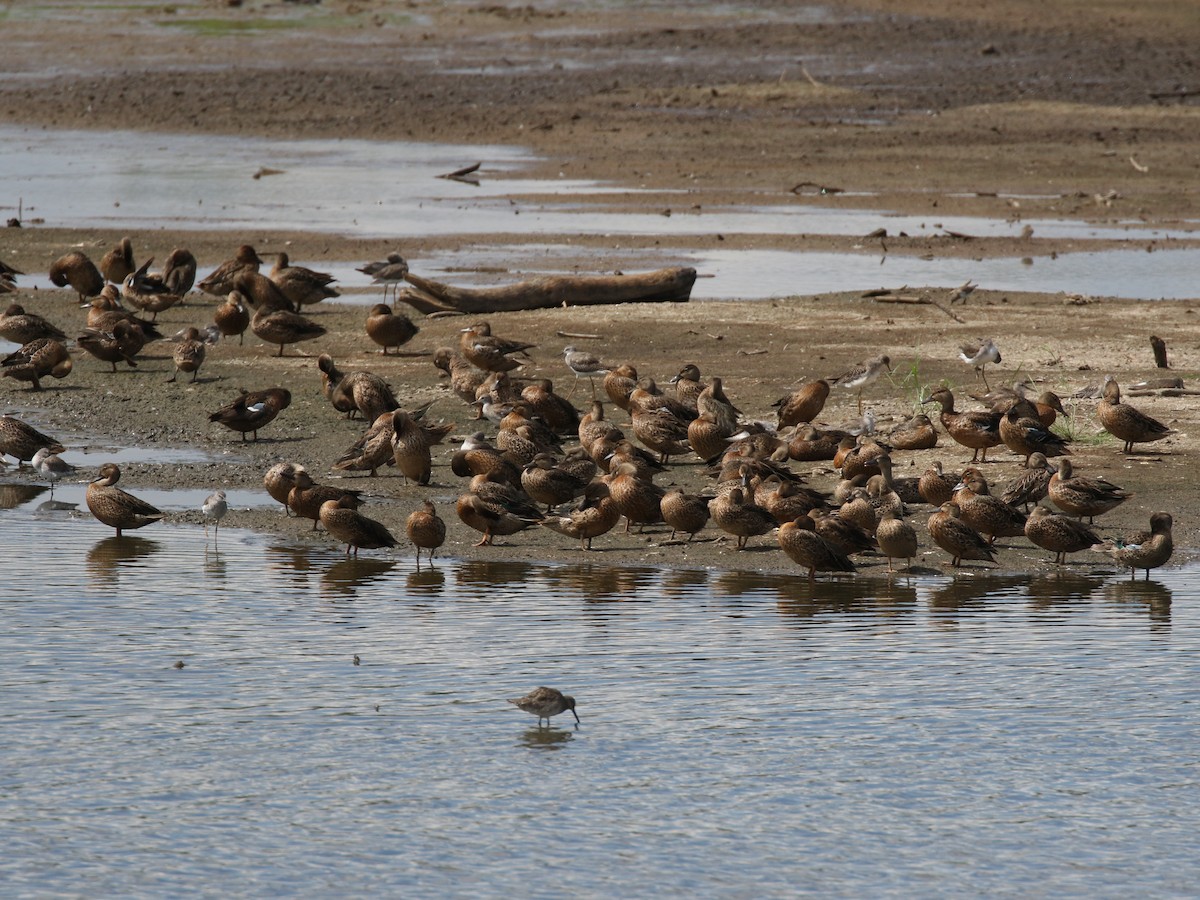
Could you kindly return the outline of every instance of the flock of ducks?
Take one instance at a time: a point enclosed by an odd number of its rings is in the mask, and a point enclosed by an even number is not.
[[[949,475],[935,462],[919,478],[895,475],[899,454],[936,447],[941,435],[930,418],[918,414],[882,436],[863,406],[863,390],[892,372],[889,355],[879,355],[834,376],[809,381],[776,402],[773,424],[748,420],[727,395],[721,377],[703,378],[697,365],[685,364],[663,389],[627,361],[608,360],[578,345],[562,349],[562,366],[575,377],[569,395],[559,396],[550,380],[519,375],[537,344],[495,335],[486,320],[461,328],[458,345],[437,350],[433,363],[481,424],[452,455],[449,470],[469,482],[454,507],[460,521],[481,534],[479,546],[537,525],[576,540],[582,549],[615,528],[670,527],[668,542],[691,541],[711,523],[742,551],[756,537],[771,535],[780,550],[809,574],[854,572],[863,553],[911,563],[921,550],[920,534],[907,518],[913,506],[929,504],[926,533],[956,567],[969,560],[995,562],[998,539],[1023,536],[1062,563],[1068,553],[1100,549],[1134,573],[1163,565],[1172,556],[1171,515],[1155,511],[1148,533],[1108,542],[1094,531],[1094,519],[1129,499],[1129,493],[1103,479],[1075,472],[1068,440],[1050,428],[1065,409],[1052,391],[1031,398],[1023,386],[991,392],[985,370],[1003,359],[993,339],[961,347],[959,356],[984,381],[983,409],[960,411],[950,388],[935,388],[923,402],[936,405],[943,433],[973,454],[968,469]],[[193,254],[177,247],[158,273],[136,263],[128,237],[94,265],[82,251],[67,253],[50,266],[52,283],[74,289],[89,312],[72,345],[113,367],[132,366],[145,343],[161,338],[156,315],[183,302],[193,286],[219,300],[211,323],[175,335],[173,383],[181,373],[196,381],[210,341],[251,331],[283,353],[287,345],[324,336],[325,328],[302,314],[302,308],[339,295],[329,275],[291,264],[283,252],[267,275],[256,249],[246,244],[199,283]],[[371,477],[391,466],[416,487],[433,483],[434,451],[454,426],[425,420],[429,406],[405,410],[385,380],[367,370],[343,371],[327,353],[317,359],[324,393],[336,411],[362,418],[368,428],[330,467]],[[317,483],[304,465],[285,461],[264,473],[264,488],[291,515],[307,518],[346,546],[346,553],[397,547],[399,542],[386,525],[361,513],[362,490]],[[0,334],[22,347],[3,361],[4,374],[41,390],[41,378],[66,378],[72,368],[71,341],[53,324],[13,303],[0,319]],[[87,487],[86,504],[95,517],[120,533],[162,521],[164,513],[118,487],[120,468],[107,462]],[[0,450],[54,482],[74,472],[60,457],[64,445],[12,416],[0,417]],[[1167,438],[1172,429],[1122,400],[1119,385],[1110,377],[1102,387],[1096,418],[1131,454],[1136,445]],[[292,403],[288,388],[245,391],[208,418],[252,440]],[[412,321],[382,302],[369,309],[365,332],[385,356],[419,333]],[[431,499],[405,519],[405,536],[431,564],[448,531]],[[710,488],[693,494],[655,484],[674,458],[702,463],[713,479]],[[861,424],[834,430],[816,424],[833,389],[855,392]],[[980,468],[991,449],[1002,447],[1024,460],[1019,477],[996,494]],[[360,268],[386,291],[402,282],[409,269],[399,253]],[[792,462],[830,462],[841,477],[833,484],[814,488]],[[544,718],[574,706],[559,694],[553,703],[535,693],[514,703]],[[202,506],[205,523],[219,524],[229,507],[223,491],[216,491]],[[591,388],[590,408],[583,412],[570,401],[584,377]],[[0,263],[0,279],[11,286],[20,273]]]

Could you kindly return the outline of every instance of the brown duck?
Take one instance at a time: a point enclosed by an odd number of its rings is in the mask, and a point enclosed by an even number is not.
[[[813,522],[806,517],[798,517],[795,521],[782,524],[779,529],[778,540],[780,547],[790,559],[808,570],[809,580],[814,581],[817,570],[838,573],[854,573],[855,566],[848,556],[838,547],[816,533],[813,529]]]
[[[993,545],[998,537],[1013,537],[1024,535],[1027,517],[1023,513],[991,495],[986,480],[978,469],[968,468],[963,472],[961,481],[956,486],[954,501],[960,509],[960,519],[967,525],[987,538],[989,544]]]
[[[745,550],[749,537],[767,534],[777,526],[775,518],[766,510],[747,500],[742,488],[734,488],[708,502],[712,522],[723,531],[736,537],[736,550]]]
[[[819,379],[803,385],[788,395],[776,401],[772,405],[777,411],[777,427],[782,428],[803,423],[810,423],[822,412],[830,392],[830,383],[824,379]]]
[[[960,480],[958,475],[944,473],[942,462],[935,459],[918,480],[918,491],[923,502],[939,507],[952,499],[955,487]]]
[[[1166,512],[1155,512],[1150,519],[1150,532],[1139,534],[1127,539],[1109,542],[1101,549],[1118,563],[1131,569],[1131,579],[1135,578],[1137,570],[1145,570],[1146,574],[1145,579],[1149,580],[1149,570],[1164,565],[1170,558],[1173,552],[1172,517]]]
[[[305,304],[315,304],[323,300],[340,296],[339,292],[330,285],[335,279],[331,274],[315,271],[307,267],[291,265],[288,254],[284,252],[276,253],[277,263],[272,267],[269,277],[295,306],[299,312]]]
[[[27,312],[20,304],[11,304],[0,317],[0,337],[17,344],[23,345],[39,339],[48,338],[62,341],[66,341],[66,336],[62,331],[40,315]]]
[[[205,360],[206,352],[206,344],[201,338],[199,330],[194,327],[187,327],[173,350],[173,360],[175,367],[175,372],[168,383],[175,382],[180,372],[192,374],[191,382],[195,383],[197,379],[199,370]]]
[[[632,392],[637,388],[638,376],[636,368],[629,364],[621,364],[609,372],[605,377],[603,383],[603,389],[613,404],[625,411],[629,411]]]
[[[161,279],[168,292],[182,298],[193,288],[197,270],[197,261],[191,252],[185,248],[173,248],[165,261],[161,274]]]
[[[239,337],[239,345],[244,344],[244,332],[249,326],[251,318],[244,296],[239,291],[231,291],[214,312],[214,321],[223,336],[230,337],[235,335]]]
[[[1045,507],[1039,505],[1034,508],[1025,525],[1024,534],[1036,546],[1055,553],[1055,564],[1063,564],[1067,553],[1072,553],[1087,549],[1101,542],[1101,538],[1090,528],[1078,520],[1055,514]]]
[[[556,460],[552,455],[543,452],[538,454],[524,467],[521,478],[521,485],[528,495],[535,501],[546,505],[547,516],[557,506],[583,494],[588,485],[588,481],[582,480],[559,468]]]
[[[1060,462],[1058,471],[1052,475],[1048,485],[1048,496],[1057,506],[1066,512],[1079,518],[1088,517],[1090,523],[1094,522],[1094,517],[1110,511],[1131,497],[1130,493],[1102,478],[1089,478],[1075,475],[1070,461],[1065,459]]]
[[[319,521],[328,533],[339,541],[346,543],[346,557],[350,556],[353,548],[353,555],[357,557],[359,549],[382,549],[396,546],[398,542],[388,529],[381,523],[365,516],[357,511],[358,501],[344,498],[324,500],[319,509]]]
[[[941,406],[940,421],[951,438],[963,446],[973,450],[972,462],[981,461],[986,462],[987,450],[1002,443],[999,431],[1000,414],[980,411],[956,412],[954,406],[954,398],[952,392],[945,388],[940,388],[932,393],[925,403],[937,403]]]
[[[621,518],[620,509],[612,498],[607,484],[602,481],[596,481],[587,486],[580,504],[566,516],[548,516],[539,523],[556,532],[579,540],[581,549],[592,550],[592,540],[612,530]]]
[[[459,497],[456,506],[456,512],[461,521],[469,527],[482,533],[483,537],[475,546],[492,546],[494,537],[514,534],[539,522],[542,517],[528,518],[515,514],[500,506],[489,503],[472,493],[468,493]]]
[[[422,548],[428,551],[428,557],[431,567],[436,551],[445,543],[446,533],[446,523],[438,516],[433,502],[427,499],[423,503],[423,508],[412,512],[406,520],[406,535],[417,549],[417,564],[419,569]]]
[[[649,481],[638,478],[638,469],[632,462],[622,462],[610,467],[609,475],[605,477],[613,499],[626,519],[626,533],[634,523],[641,526],[662,521],[661,500],[665,492],[662,488]]]
[[[131,368],[137,368],[135,357],[143,348],[147,342],[145,334],[140,325],[133,321],[123,320],[117,321],[110,332],[85,329],[76,339],[76,345],[95,358],[111,364],[113,373],[117,372],[117,362],[123,361]]]
[[[963,560],[975,560],[995,562],[993,550],[980,534],[959,519],[959,508],[954,502],[947,502],[931,515],[928,521],[928,532],[935,543],[952,556],[952,566],[958,567]]]
[[[237,279],[244,272],[258,273],[263,262],[251,245],[242,245],[237,250],[234,257],[222,263],[196,286],[202,291],[218,298],[225,298],[231,291],[238,290]]]
[[[239,397],[209,416],[209,422],[218,422],[230,429],[242,433],[242,442],[246,442],[246,433],[253,433],[253,440],[257,441],[257,431],[274,420],[282,410],[286,409],[291,403],[291,392],[283,388],[271,388],[263,391],[249,392],[243,391]]]
[[[288,503],[290,493],[295,484],[296,473],[305,469],[301,465],[289,462],[282,462],[271,466],[264,474],[263,480],[265,489],[272,498],[283,505],[286,515],[290,516],[291,512]]]
[[[440,443],[453,428],[451,423],[435,425],[419,421],[407,410],[398,409],[392,412],[393,433],[392,438],[393,456],[395,464],[406,479],[421,485],[427,485],[431,479],[432,466],[431,447]]]
[[[70,285],[77,293],[81,303],[89,298],[99,295],[105,286],[105,280],[91,259],[80,251],[72,251],[58,258],[50,267],[49,278],[54,285],[61,288]]]
[[[293,486],[288,496],[288,507],[299,517],[308,518],[313,521],[313,531],[317,530],[322,505],[328,501],[339,501],[351,508],[356,508],[362,503],[360,490],[346,489],[333,486],[317,484],[303,467],[297,467],[293,473]]]
[[[4,377],[9,377],[19,381],[30,381],[32,390],[37,391],[41,390],[41,379],[49,375],[57,379],[65,378],[72,370],[73,362],[65,344],[61,341],[51,338],[38,338],[26,344],[0,361],[0,366],[4,367]]]
[[[1123,442],[1123,452],[1127,454],[1134,452],[1134,444],[1158,441],[1174,433],[1168,426],[1128,404],[1122,402],[1118,383],[1109,376],[1104,385],[1102,398],[1097,407],[1097,414],[1104,429]]]
[[[301,315],[285,310],[270,310],[261,306],[251,319],[251,330],[266,343],[279,345],[278,357],[282,357],[285,345],[314,339],[323,336],[326,332],[325,327]]]
[[[1001,500],[1011,506],[1023,505],[1027,512],[1030,504],[1036,504],[1047,496],[1050,479],[1056,470],[1052,467],[1044,454],[1035,451],[1030,457],[1024,470],[1008,487],[1001,496]]]
[[[1032,453],[1040,453],[1049,458],[1070,455],[1069,440],[1050,431],[1043,425],[1036,408],[1031,402],[1022,400],[1013,405],[1001,418],[999,424],[999,432],[1004,445],[1014,453],[1025,457],[1023,464],[1027,469]]]
[[[97,520],[108,526],[115,528],[117,537],[121,536],[123,530],[132,530],[149,525],[164,518],[164,514],[155,507],[114,486],[122,475],[117,464],[109,462],[100,467],[99,476],[88,485],[85,497],[87,506]]]
[[[876,537],[880,551],[887,557],[889,574],[893,571],[892,559],[904,559],[909,567],[918,550],[918,541],[915,529],[893,510],[889,509],[883,512],[876,533]]]
[[[708,499],[699,495],[686,494],[677,488],[664,493],[660,501],[660,510],[663,520],[673,529],[668,540],[674,540],[677,533],[682,532],[688,534],[688,542],[692,541],[696,533],[702,530],[710,519]]]
[[[65,451],[65,447],[57,440],[43,433],[24,422],[10,415],[2,415],[0,419],[0,456],[11,456],[17,459],[20,466],[32,459],[39,449],[46,448],[52,453],[60,453]]]

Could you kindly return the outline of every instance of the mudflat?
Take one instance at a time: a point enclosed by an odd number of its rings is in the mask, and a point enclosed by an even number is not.
[[[974,3],[895,3],[649,5],[638,9],[602,4],[181,3],[99,10],[45,1],[3,12],[7,77],[0,82],[0,124],[33,127],[526,145],[537,154],[532,175],[597,180],[629,189],[579,201],[624,211],[804,204],[950,216],[1136,223],[1183,237],[1167,240],[957,236],[744,234],[627,238],[619,251],[602,237],[570,236],[577,271],[604,273],[628,267],[628,252],[713,247],[944,258],[1014,257],[1046,260],[1085,250],[1196,248],[1199,22],[1190,3]],[[956,358],[962,342],[994,336],[1005,360],[987,371],[993,384],[1025,377],[1066,399],[1075,471],[1118,482],[1135,496],[1097,522],[1104,536],[1143,529],[1156,509],[1173,514],[1180,551],[1196,545],[1194,396],[1128,397],[1176,432],[1127,458],[1116,440],[1100,436],[1093,401],[1065,398],[1112,373],[1123,386],[1171,373],[1191,388],[1200,359],[1194,300],[1144,301],[993,290],[984,282],[962,303],[949,305],[952,284],[894,285],[926,303],[888,303],[855,291],[781,298],[558,309],[489,315],[494,332],[538,343],[523,375],[552,378],[563,392],[575,380],[560,358],[570,342],[664,382],[688,362],[720,378],[746,417],[771,419],[771,403],[805,379],[830,376],[883,352],[895,370],[864,392],[882,431],[914,412],[932,385],[950,384],[964,407],[977,375]],[[316,354],[327,351],[343,369],[369,369],[389,380],[406,407],[435,400],[430,416],[454,423],[457,437],[480,427],[425,356],[382,356],[364,334],[367,295],[352,303],[324,302],[311,311],[328,334],[282,356],[253,336],[212,346],[197,383],[164,384],[173,370],[169,343],[151,344],[135,369],[117,371],[79,352],[71,376],[36,394],[5,380],[8,409],[91,444],[188,445],[215,453],[211,465],[125,467],[128,485],[256,487],[269,464],[298,461],[322,478],[367,425],[338,415],[321,394]],[[0,259],[28,273],[45,273],[55,258],[75,247],[97,258],[128,233],[140,259],[189,246],[205,275],[242,243],[316,266],[323,260],[372,260],[399,248],[420,274],[422,253],[470,246],[479,236],[447,235],[394,242],[335,234],[236,228],[221,231],[46,228],[31,219],[0,232]],[[450,473],[448,449],[436,458],[432,487],[407,486],[397,474],[342,479],[378,498],[366,511],[400,534],[406,515],[430,496],[451,527],[445,552],[459,556],[577,557],[574,542],[538,528],[503,539],[504,548],[472,548],[478,536],[457,521],[451,506],[466,484]],[[771,538],[755,538],[742,554],[711,525],[690,544],[668,544],[662,528],[596,539],[598,560],[791,569]],[[294,402],[253,444],[206,418],[238,391],[288,386]],[[84,324],[72,294],[24,288],[19,279],[16,301],[72,332]],[[897,454],[897,475],[919,474],[935,458],[956,471],[970,455],[943,434],[935,450]],[[406,351],[454,345],[465,320],[414,315],[421,330]],[[232,512],[227,522],[303,537],[310,524],[268,509]],[[159,317],[163,332],[211,321],[215,300],[197,293]],[[1048,568],[1049,555],[1020,540],[1001,541],[1002,568]],[[857,419],[854,392],[835,389],[820,419],[836,426]],[[712,483],[693,458],[657,480],[697,491]],[[1001,449],[983,469],[998,487],[1019,475],[1020,459]],[[819,488],[837,483],[829,464],[794,464]],[[924,535],[925,507],[915,508],[925,567],[946,562]],[[1171,372],[1155,369],[1150,335],[1167,341]],[[4,217],[16,216],[16,197],[0,196]],[[522,272],[494,272],[495,283],[517,280]],[[589,398],[583,381],[572,399]]]

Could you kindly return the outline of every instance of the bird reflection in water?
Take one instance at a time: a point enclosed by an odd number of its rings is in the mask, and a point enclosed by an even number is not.
[[[292,577],[298,587],[306,586],[308,582],[307,574],[315,568],[313,546],[295,546],[272,545],[265,548],[264,556],[270,569]]]
[[[423,570],[419,569],[410,572],[406,578],[406,587],[409,593],[417,595],[438,595],[444,593],[446,580],[443,570],[432,568],[427,568]]]
[[[1171,623],[1171,607],[1173,595],[1171,589],[1156,580],[1133,581],[1122,578],[1106,583],[1104,587],[1104,599],[1109,602],[1123,605],[1138,604],[1146,608],[1151,625],[1170,628]]]
[[[928,601],[930,608],[939,624],[958,624],[959,613],[975,614],[984,610],[998,600],[1006,600],[1010,597],[1021,593],[1026,583],[1026,575],[994,576],[955,577],[931,592]]]
[[[534,578],[534,566],[524,563],[477,559],[463,561],[457,568],[457,582],[462,587],[489,588],[509,588],[515,585],[529,584]]]
[[[704,589],[708,582],[709,574],[706,570],[698,569],[670,569],[663,574],[661,585],[662,594],[666,597],[676,599],[705,593]]]
[[[520,744],[530,749],[547,750],[561,750],[570,742],[575,739],[575,732],[555,727],[548,727],[542,728],[532,727],[525,730],[521,736]]]
[[[46,486],[37,484],[3,483],[0,487],[0,509],[14,509],[31,501],[50,489]]]
[[[112,535],[102,539],[92,546],[86,555],[85,564],[88,575],[100,589],[110,588],[122,570],[141,569],[141,561],[160,550],[162,545],[155,540],[129,535],[118,536]]]
[[[398,563],[394,560],[364,557],[360,558],[348,557],[334,563],[321,575],[320,586],[322,594],[331,595],[354,596],[365,584],[380,578],[395,568]]]
[[[206,542],[204,553],[203,569],[206,577],[219,582],[224,581],[227,577],[225,557],[215,546],[210,550]]]
[[[78,509],[78,503],[49,499],[39,504],[34,511],[34,515],[45,517],[68,515]]]
[[[1030,607],[1036,610],[1049,610],[1058,609],[1064,612],[1080,608],[1080,601],[1086,601],[1090,596],[1103,582],[1102,578],[1085,574],[1062,571],[1036,575],[1029,583],[1028,592]],[[1048,621],[1050,617],[1039,617],[1037,621]]]

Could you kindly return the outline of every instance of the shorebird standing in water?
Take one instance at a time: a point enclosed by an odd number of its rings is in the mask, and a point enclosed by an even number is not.
[[[877,380],[881,375],[891,371],[890,358],[886,355],[881,355],[872,359],[862,362],[829,381],[848,389],[858,389],[858,414],[863,414],[862,394],[863,388]]]
[[[76,467],[65,461],[46,447],[40,447],[34,455],[31,462],[32,468],[48,480],[51,488],[51,497],[53,494],[55,483],[60,479],[76,472]]]
[[[575,375],[575,383],[567,396],[572,396],[580,377],[588,377],[594,400],[596,399],[594,381],[594,377],[598,375],[607,375],[614,368],[603,362],[595,355],[572,346],[566,346],[563,352],[565,364]]]
[[[525,696],[508,701],[522,710],[538,717],[538,726],[541,727],[541,723],[544,718],[548,728],[550,718],[569,709],[579,725],[580,719],[575,709],[576,703],[573,697],[564,695],[556,689],[545,687],[538,687]]]
[[[1002,359],[999,349],[991,338],[989,338],[979,343],[967,343],[960,345],[960,359],[965,363],[974,367],[977,373],[981,376],[986,389],[990,390],[986,377],[986,364],[991,363],[1000,363]]]
[[[208,496],[202,505],[201,510],[204,517],[206,538],[208,531],[208,523],[211,519],[214,523],[214,536],[219,533],[219,523],[228,511],[228,505],[225,490],[218,489]]]

